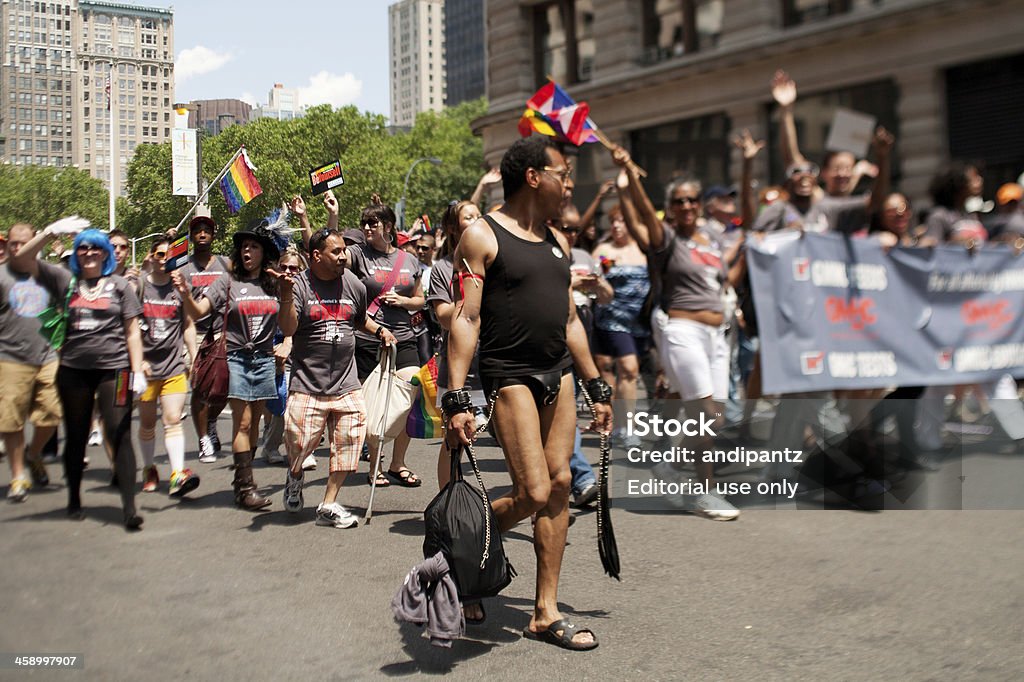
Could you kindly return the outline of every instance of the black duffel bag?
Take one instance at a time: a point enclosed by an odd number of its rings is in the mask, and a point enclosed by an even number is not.
[[[426,531],[423,547],[424,558],[433,557],[439,550],[447,561],[461,600],[465,601],[495,596],[509,584],[516,573],[506,557],[497,524],[472,450],[461,446],[451,454],[451,473],[449,482],[430,503],[424,512]],[[463,450],[473,467],[480,489],[474,487],[462,476],[461,461]]]

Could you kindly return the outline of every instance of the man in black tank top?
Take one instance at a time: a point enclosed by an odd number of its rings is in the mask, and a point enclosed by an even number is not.
[[[533,137],[515,142],[502,159],[501,170],[506,202],[501,209],[477,221],[464,232],[454,256],[453,288],[458,299],[450,333],[448,352],[451,392],[443,399],[449,447],[470,443],[476,428],[467,391],[461,390],[479,339],[480,370],[488,398],[497,390],[492,422],[505,455],[513,485],[512,493],[491,503],[502,532],[536,513],[537,596],[533,616],[523,635],[571,649],[592,649],[598,645],[592,630],[578,629],[557,611],[557,587],[566,536],[571,475],[569,465],[575,433],[575,405],[571,365],[586,382],[598,416],[594,427],[604,432],[611,429],[610,391],[599,376],[570,295],[569,247],[564,237],[548,228],[547,221],[559,218],[571,171],[561,153],[544,137]]]

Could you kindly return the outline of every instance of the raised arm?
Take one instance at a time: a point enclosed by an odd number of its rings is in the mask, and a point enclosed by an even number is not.
[[[337,229],[339,222],[339,204],[332,190],[328,189],[325,193],[323,198],[323,202],[328,214],[328,218],[326,227],[330,229]]]
[[[875,180],[869,199],[869,213],[881,212],[886,197],[890,192],[891,170],[891,151],[895,141],[895,137],[880,125],[876,130],[872,143],[878,167],[878,174]]]
[[[773,77],[771,91],[773,97],[779,107],[780,117],[780,149],[784,167],[788,168],[791,164],[805,163],[806,160],[799,150],[794,117],[793,107],[797,98],[797,90],[795,81],[783,70],[778,70]]]
[[[501,181],[501,174],[499,168],[492,168],[481,177],[470,199],[470,201],[479,207],[483,207],[482,201],[486,188],[491,185]]]
[[[579,224],[579,229],[584,230],[594,223],[601,203],[605,196],[615,188],[615,180],[608,180],[601,185],[597,194],[581,217]]]
[[[295,195],[292,199],[289,206],[290,211],[299,218],[301,230],[301,240],[304,251],[308,252],[309,242],[312,236],[312,231],[309,219],[304,202],[301,196]]]
[[[659,218],[652,202],[644,189],[636,170],[636,165],[632,163],[629,153],[623,148],[619,146],[615,146],[612,151],[613,160],[626,174],[628,181],[628,191],[638,220],[631,229],[627,221],[627,227],[643,252],[648,253],[661,249],[664,239],[664,230],[662,222]]]
[[[45,245],[57,238],[64,235],[74,235],[88,227],[90,222],[77,216],[71,216],[55,221],[37,233],[19,249],[17,255],[10,256],[10,265],[14,271],[28,274],[34,278],[38,277],[39,271],[37,257]]]
[[[742,230],[748,230],[752,227],[756,214],[756,202],[752,185],[753,175],[753,162],[757,155],[765,146],[765,141],[755,141],[749,131],[745,129],[734,141],[734,145],[739,149],[742,155],[742,168],[740,193]]]

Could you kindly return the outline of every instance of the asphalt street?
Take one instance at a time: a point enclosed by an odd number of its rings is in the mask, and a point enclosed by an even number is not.
[[[426,481],[420,489],[379,489],[372,524],[344,530],[314,526],[314,511],[326,479],[327,459],[320,450],[318,470],[307,473],[305,510],[293,516],[282,509],[283,468],[257,464],[255,479],[274,504],[266,513],[253,514],[233,508],[228,456],[211,465],[195,462],[195,438],[189,437],[189,464],[202,476],[202,484],[187,500],[168,499],[165,479],[158,494],[138,494],[145,530],[129,534],[120,526],[120,505],[102,449],[92,446],[82,495],[87,517],[82,523],[66,520],[59,465],[48,467],[55,484],[20,504],[0,504],[2,619],[0,653],[75,653],[85,658],[82,670],[0,670],[0,679],[162,680],[355,679],[452,675],[459,679],[829,680],[1010,680],[1024,677],[1024,592],[1018,571],[1024,560],[1024,511],[867,511],[748,508],[737,522],[715,523],[686,513],[617,509],[613,516],[622,562],[622,583],[604,576],[598,557],[594,513],[580,512],[569,533],[559,597],[565,615],[596,633],[601,647],[582,654],[523,639],[532,601],[535,567],[529,522],[505,535],[506,550],[519,575],[500,597],[486,601],[487,624],[473,627],[451,650],[436,649],[415,628],[395,624],[388,603],[422,553],[422,511],[435,492],[436,441],[414,441],[408,462]],[[500,452],[486,441],[479,449],[487,485],[498,494],[509,485]],[[340,501],[362,515],[369,496],[365,466],[344,487]],[[157,457],[164,480],[168,474],[166,458]],[[230,421],[222,417],[220,435],[227,435]]]

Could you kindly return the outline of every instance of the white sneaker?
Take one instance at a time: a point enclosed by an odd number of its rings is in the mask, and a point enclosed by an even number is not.
[[[215,463],[217,460],[217,456],[210,438],[204,435],[200,439],[200,454],[198,460],[202,463]]]
[[[284,492],[284,506],[286,510],[291,513],[298,513],[304,507],[303,490],[303,478],[293,478],[290,468],[286,473],[286,480]]]
[[[350,513],[341,505],[336,502],[328,505],[320,504],[317,509],[316,525],[321,526],[332,526],[336,528],[349,528],[357,525],[358,521],[357,517]]]
[[[276,449],[271,450],[265,449],[262,452],[263,458],[268,465],[280,465],[286,463],[285,457]]]
[[[102,442],[102,438],[101,434],[99,430],[93,430],[90,434],[88,441],[88,446],[99,446]]]
[[[315,470],[317,466],[316,460],[313,454],[311,452],[305,459],[302,464],[302,470]]]
[[[31,483],[27,478],[16,478],[11,480],[7,496],[8,501],[17,503],[25,500],[31,487]]]
[[[684,508],[695,514],[711,520],[720,521],[729,521],[737,519],[741,512],[730,503],[716,494],[708,493],[700,496],[685,496],[686,503]]]

